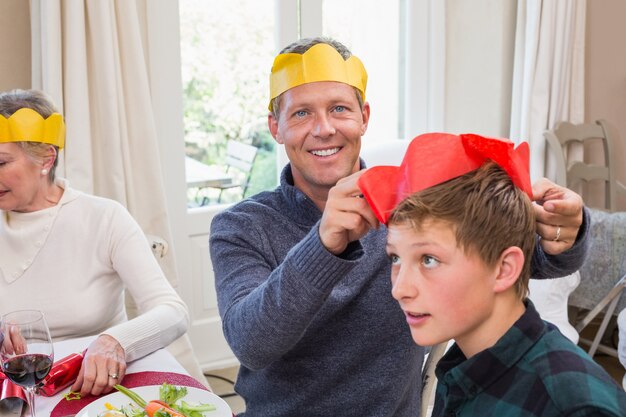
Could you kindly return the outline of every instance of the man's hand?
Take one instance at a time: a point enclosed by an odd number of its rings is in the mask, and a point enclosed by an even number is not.
[[[357,179],[366,171],[360,171],[341,180],[330,190],[321,221],[319,231],[322,243],[332,254],[339,255],[344,251],[350,242],[358,240],[367,234],[370,229],[379,227],[379,222],[365,199],[361,197],[361,192],[357,185]]]
[[[583,219],[583,200],[579,195],[568,189],[555,184],[544,177],[533,185],[533,198],[537,204],[533,204],[535,209],[537,225],[536,229],[541,238],[541,245],[546,253],[553,255],[557,255],[569,249],[573,246]]]
[[[103,334],[91,343],[83,360],[79,374],[77,379],[72,386],[72,391],[80,391],[81,395],[85,395],[90,394],[95,396],[112,391],[114,385],[119,383],[125,375],[126,367],[125,352],[117,340],[107,334]]]

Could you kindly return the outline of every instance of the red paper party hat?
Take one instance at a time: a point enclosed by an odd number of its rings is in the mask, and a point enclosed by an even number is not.
[[[472,134],[455,135],[443,133],[430,133],[417,136],[412,140],[400,166],[379,166],[368,169],[358,180],[358,185],[379,220],[386,224],[389,216],[398,203],[414,193],[463,175],[478,168],[490,159],[506,171],[514,183],[532,199],[532,189],[529,172],[529,149],[526,141],[514,149],[514,143],[507,139],[488,138]]]

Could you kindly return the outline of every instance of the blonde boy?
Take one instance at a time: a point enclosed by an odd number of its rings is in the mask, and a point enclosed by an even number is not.
[[[392,294],[404,312],[414,341],[423,347],[454,339],[455,343],[439,362],[436,371],[438,382],[433,416],[626,416],[626,395],[609,376],[583,351],[569,341],[554,327],[542,321],[527,296],[531,257],[535,243],[535,219],[528,187],[528,156],[526,145],[514,151],[511,142],[469,135],[438,135],[425,138],[418,136],[410,146],[400,171],[373,172],[361,183],[365,196],[388,226],[387,251],[392,263]],[[375,184],[382,183],[395,191],[382,199],[376,199]],[[431,152],[436,141],[441,155]],[[427,159],[427,167],[414,175]]]

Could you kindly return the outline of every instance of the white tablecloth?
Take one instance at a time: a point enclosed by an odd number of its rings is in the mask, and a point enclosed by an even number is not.
[[[188,373],[166,349],[160,349],[160,350],[128,364],[126,373],[128,374],[146,371],[156,371],[171,372],[188,375]],[[87,337],[85,338],[73,339],[54,343],[54,354],[55,360],[61,359],[73,353],[83,351],[95,337]],[[35,402],[38,417],[44,417],[49,415],[56,405],[70,389],[69,387],[52,397],[37,396]]]

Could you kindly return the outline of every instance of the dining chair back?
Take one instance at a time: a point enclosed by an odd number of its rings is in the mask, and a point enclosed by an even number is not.
[[[225,189],[236,188],[241,188],[241,196],[244,197],[250,181],[253,167],[258,153],[258,148],[252,145],[245,144],[241,142],[233,140],[228,140],[227,145],[225,162],[226,168],[226,172],[230,174],[232,173],[231,169],[234,168],[240,172],[241,179],[235,179],[230,183],[215,187],[220,189],[220,193],[217,201],[221,203],[222,194]]]
[[[610,211],[616,211],[616,193],[623,192],[626,196],[626,187],[615,178],[616,165],[613,161],[612,140],[607,122],[603,120],[598,120],[593,123],[573,124],[569,122],[560,122],[555,129],[544,132],[544,136],[550,149],[555,157],[557,167],[556,178],[557,184],[573,189],[581,184],[600,181],[603,185],[604,191],[604,205],[598,208]],[[581,160],[574,160],[571,155],[575,145],[582,150],[583,156]],[[601,162],[592,161],[592,153],[596,153],[602,149]],[[582,193],[585,201],[594,201],[588,198]]]
[[[615,178],[617,168],[614,161],[612,129],[605,120],[597,120],[593,123],[574,124],[567,122],[560,122],[555,129],[544,132],[544,137],[555,158],[557,167],[556,180],[558,184],[576,190],[583,190],[580,194],[588,207],[593,207],[599,200],[591,198],[588,193],[593,185],[601,184],[604,191],[604,203],[596,206],[597,210],[590,210],[592,228],[597,218],[617,210],[617,194],[623,192],[626,196],[626,187]],[[588,353],[593,357],[597,350],[617,357],[616,350],[601,343],[621,295],[626,287],[626,277],[622,277],[599,301],[595,302],[581,320],[575,320],[575,330],[579,334],[604,310],[602,321],[592,340],[580,336],[579,344],[590,345]],[[582,282],[589,282],[595,275],[604,276],[598,273],[603,267],[593,265],[596,257],[590,255],[581,269]],[[606,280],[613,282],[616,277],[611,273],[607,273]],[[555,296],[566,297],[570,294],[565,294],[557,288]],[[591,241],[592,250],[599,245],[599,241]],[[604,243],[609,235],[605,234],[599,238]],[[595,223],[594,238],[599,226]],[[577,158],[573,157],[572,153],[577,153]],[[574,292],[572,297],[577,298]],[[549,293],[542,296],[551,296]],[[555,282],[560,280],[550,280]]]

